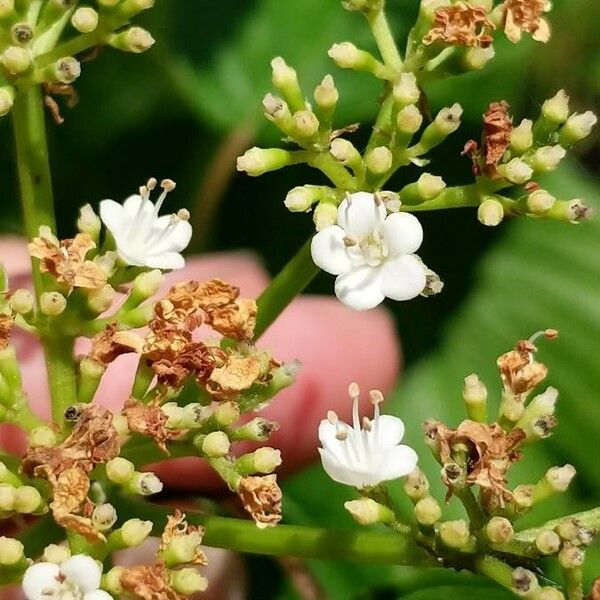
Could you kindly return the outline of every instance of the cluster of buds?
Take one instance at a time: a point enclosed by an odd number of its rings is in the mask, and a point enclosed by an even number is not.
[[[150,33],[139,27],[129,25],[130,21],[139,13],[153,6],[155,0],[97,0],[96,5],[82,5],[76,0],[50,0],[44,3],[20,2],[16,0],[3,0],[0,6],[0,29],[2,33],[0,47],[0,67],[3,83],[0,89],[0,115],[5,115],[11,110],[18,87],[44,83],[50,99],[53,93],[74,95],[70,87],[81,74],[81,63],[74,55],[105,45],[109,45],[126,52],[140,53],[150,48],[155,43]],[[48,104],[54,108],[55,119],[61,120],[56,104],[52,101]]]
[[[548,436],[555,424],[554,409],[557,393],[552,387],[529,401],[529,396],[547,375],[547,368],[535,359],[534,341],[542,335],[551,340],[558,335],[555,330],[547,330],[519,343],[497,360],[503,388],[498,418],[491,424],[488,419],[488,391],[476,374],[466,376],[463,392],[468,418],[453,430],[441,422],[429,421],[424,424],[425,440],[441,468],[442,480],[447,489],[446,500],[455,495],[464,506],[467,519],[445,520],[440,502],[433,496],[427,476],[420,468],[409,469],[417,462],[411,449],[397,445],[404,428],[397,417],[375,415],[373,420],[366,419],[363,432],[359,430],[358,409],[354,410],[354,428],[329,415],[319,428],[323,466],[332,479],[356,488],[360,498],[346,502],[345,507],[355,521],[363,525],[383,524],[400,533],[412,536],[438,560],[448,567],[467,568],[490,577],[519,596],[539,600],[565,600],[560,587],[545,585],[530,568],[531,561],[554,558],[563,571],[569,598],[583,598],[582,571],[586,549],[594,541],[600,522],[597,509],[548,522],[536,528],[518,530],[517,519],[541,503],[567,491],[576,473],[572,465],[551,467],[537,483],[510,488],[508,479],[511,466],[522,458],[522,453],[530,444]],[[413,505],[413,523],[404,522],[384,482],[404,476],[404,492]],[[378,447],[384,447],[388,437],[385,456],[377,454]]]

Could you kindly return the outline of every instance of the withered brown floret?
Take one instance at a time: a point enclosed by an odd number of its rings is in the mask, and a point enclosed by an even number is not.
[[[256,356],[240,356],[234,353],[230,353],[226,358],[223,364],[213,370],[206,383],[207,388],[209,392],[219,399],[225,400],[236,396],[241,392],[248,389],[260,379],[262,365],[260,359]]]
[[[98,289],[106,284],[107,276],[105,272],[98,264],[85,258],[88,252],[97,246],[90,235],[85,233],[79,233],[72,239],[67,239],[59,241],[48,231],[41,229],[40,236],[33,239],[29,246],[30,255],[40,260],[40,271],[52,274],[58,282],[65,284],[71,288],[78,287],[92,289]]]
[[[524,31],[532,34],[533,39],[545,43],[549,41],[551,32],[548,22],[541,16],[546,12],[550,10],[550,2],[547,0],[506,0],[504,4],[504,30],[509,40],[515,43],[519,42]]]
[[[473,7],[465,2],[458,2],[452,5],[440,7],[435,12],[433,26],[423,39],[423,44],[430,44],[439,41],[454,45],[488,47],[492,44],[493,38],[490,34],[495,27],[489,19],[485,8],[478,6]]]
[[[126,417],[129,431],[152,437],[161,450],[168,453],[165,443],[177,436],[179,432],[167,429],[166,424],[168,419],[167,415],[163,412],[157,402],[146,404],[139,402],[133,398],[129,398],[124,407],[122,414]]]
[[[0,313],[0,349],[6,348],[8,346],[14,322],[11,316],[7,314]]]
[[[600,600],[600,578],[596,578],[594,581],[592,588],[591,593],[587,598],[586,596],[586,600]]]
[[[548,370],[545,365],[536,361],[534,355],[536,348],[531,342],[524,340],[517,343],[516,348],[500,356],[497,361],[502,381],[506,389],[516,396],[521,396],[527,394],[546,378]]]
[[[274,526],[281,520],[282,504],[282,493],[277,483],[277,478],[275,474],[271,474],[264,476],[249,476],[242,478],[238,490],[239,496],[245,509],[252,517],[259,528],[264,528],[270,526]]]
[[[122,573],[120,579],[121,586],[125,592],[134,598],[140,600],[185,600],[185,597],[179,594],[170,586],[168,573],[164,565],[159,564],[149,566],[143,565],[125,568]]]
[[[483,140],[485,169],[488,173],[495,174],[497,165],[504,155],[510,143],[510,135],[513,129],[512,119],[508,112],[509,106],[507,102],[503,101],[491,103],[483,119],[484,127]]]
[[[253,336],[256,323],[257,305],[255,299],[238,299],[233,303],[222,307],[216,308],[207,314],[207,322],[214,330],[223,335],[238,340],[250,340]]]
[[[143,351],[145,343],[144,339],[139,335],[130,331],[117,331],[117,325],[113,323],[108,325],[104,330],[96,335],[92,340],[92,346],[89,357],[91,359],[106,367],[120,355],[134,352],[139,354]]]

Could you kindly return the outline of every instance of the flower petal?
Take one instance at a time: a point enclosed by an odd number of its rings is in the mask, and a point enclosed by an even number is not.
[[[54,591],[58,593],[60,586],[58,579],[60,572],[59,566],[52,563],[42,562],[31,565],[25,572],[22,582],[22,586],[25,597],[29,600],[44,600],[51,596],[48,592]]]
[[[188,246],[192,236],[192,227],[188,221],[179,219],[173,224],[173,215],[165,215],[157,220],[153,228],[153,234],[149,236],[147,244],[154,253],[171,252],[180,252]]]
[[[131,219],[139,220],[143,216],[148,216],[154,213],[155,205],[148,199],[143,199],[138,193],[130,196],[124,201],[123,206],[125,213],[130,221]]]
[[[126,218],[125,212],[123,206],[112,200],[108,199],[100,202],[99,207],[99,211],[101,219],[107,229],[114,235],[118,235],[122,228]]]
[[[351,268],[351,262],[344,243],[345,231],[337,225],[333,225],[324,229],[316,234],[312,239],[311,246],[311,253],[314,263],[323,270],[334,275],[338,275],[347,271]]]
[[[354,468],[354,465],[341,462],[328,450],[319,448],[323,467],[328,476],[333,480],[339,483],[350,486],[360,488],[370,484],[364,482],[365,478],[359,469]]]
[[[91,592],[98,589],[100,585],[102,570],[96,561],[88,555],[83,554],[79,554],[73,556],[60,565],[60,572],[79,586],[82,592]]]
[[[379,466],[376,471],[381,481],[390,481],[407,475],[415,469],[418,459],[417,453],[410,447],[405,445],[399,445],[387,450],[383,456]]]
[[[394,300],[401,301],[412,299],[420,294],[423,290],[426,284],[426,278],[425,267],[415,255],[405,255],[392,259],[384,264],[382,270],[382,291],[385,296]]]
[[[185,267],[185,260],[182,255],[176,252],[166,252],[161,254],[153,254],[145,258],[143,265],[153,269],[172,270],[181,269]]]
[[[335,283],[335,292],[338,299],[346,305],[356,310],[365,310],[373,308],[379,304],[384,300],[385,295],[382,289],[382,269],[379,267],[361,266],[338,276]]]
[[[390,214],[385,220],[383,226],[383,236],[391,257],[393,258],[402,255],[415,253],[421,245],[423,240],[423,230],[421,224],[414,215],[403,212]]]
[[[373,193],[363,192],[358,192],[351,195],[349,198],[342,201],[338,209],[338,225],[347,233],[354,236],[361,237],[367,235],[380,228],[386,216],[386,210],[383,203],[376,203]]]
[[[371,431],[369,433],[372,435],[376,435],[376,446],[385,448],[393,447],[400,443],[404,435],[405,429],[403,421],[399,418],[392,415],[381,415],[378,419],[373,422]]]
[[[107,592],[103,590],[96,590],[89,592],[85,593],[82,600],[114,600],[113,596],[112,596]]]

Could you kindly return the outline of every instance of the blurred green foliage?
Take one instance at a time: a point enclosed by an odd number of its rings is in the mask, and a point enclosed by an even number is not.
[[[107,197],[123,198],[151,175],[178,180],[177,200],[191,209],[201,233],[195,240],[196,249],[211,250],[245,247],[258,251],[271,271],[279,269],[311,231],[310,216],[290,215],[283,206],[284,193],[295,185],[317,181],[315,174],[300,167],[254,180],[234,173],[234,156],[250,144],[274,142],[274,131],[262,122],[259,100],[270,87],[270,58],[281,54],[297,69],[308,94],[325,73],[332,72],[341,91],[339,126],[362,121],[356,140],[367,138],[380,90],[369,77],[339,71],[327,59],[326,52],[332,43],[349,39],[368,48],[371,44],[366,26],[356,15],[343,11],[338,0],[188,0],[160,0],[142,19],[158,40],[152,51],[139,57],[104,50],[95,61],[87,63],[77,87],[81,100],[75,110],[64,109],[65,125],[49,123],[52,163],[61,233],[71,233],[78,206]],[[541,357],[550,367],[552,384],[561,389],[560,428],[555,437],[527,453],[526,473],[540,477],[550,465],[574,462],[579,472],[576,489],[568,498],[550,502],[539,518],[600,503],[600,475],[594,454],[600,430],[600,223],[573,226],[532,221],[505,224],[495,230],[484,229],[471,212],[424,215],[426,235],[422,258],[447,281],[442,296],[394,306],[409,368],[393,407],[410,424],[432,416],[458,423],[463,417],[460,395],[463,376],[478,371],[492,391],[496,390],[495,356],[539,328],[557,327],[562,335],[559,341],[543,344]],[[600,96],[600,4],[585,0],[556,0],[552,18],[555,34],[549,45],[497,43],[497,57],[485,71],[431,86],[427,91],[432,109],[458,100],[465,108],[465,125],[434,155],[433,170],[452,185],[470,179],[470,162],[459,155],[465,141],[480,136],[480,118],[490,100],[508,99],[516,118],[534,115],[542,101],[564,85],[572,95],[574,109],[595,108]],[[328,597],[341,600],[393,599],[426,600],[443,594],[447,600],[510,597],[475,576],[400,568],[313,563],[309,566]],[[353,526],[341,505],[350,492],[326,480],[318,467],[292,478],[287,485],[287,519],[292,522]],[[592,140],[583,150],[581,161],[548,180],[551,188],[565,197],[583,196],[597,206],[598,189],[588,182],[597,167],[599,146]],[[0,155],[0,177],[5,182],[0,226],[5,233],[21,231],[8,118],[0,124],[4,150]],[[418,0],[389,0],[391,20],[399,39],[404,37],[418,9]],[[259,600],[297,598],[283,577],[272,576],[270,590],[255,584]],[[255,560],[252,571],[258,577],[277,572],[271,561]],[[392,189],[417,178],[418,169],[407,169],[392,181]],[[600,549],[596,549],[588,566],[587,579],[600,572]],[[332,281],[324,276],[314,284],[312,291],[329,291]],[[423,451],[418,427],[409,432],[410,442]],[[433,480],[437,467],[424,461]],[[216,173],[227,183],[220,186]]]

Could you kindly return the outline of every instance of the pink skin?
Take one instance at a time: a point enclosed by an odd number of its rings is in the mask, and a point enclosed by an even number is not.
[[[356,381],[364,392],[375,387],[389,393],[398,376],[400,365],[399,345],[389,315],[381,309],[358,313],[346,308],[333,298],[304,296],[297,298],[260,341],[259,345],[270,350],[280,361],[301,360],[302,368],[295,385],[281,393],[261,414],[280,423],[280,430],[273,436],[271,444],[282,450],[284,461],[280,471],[291,472],[314,460],[317,455],[317,426],[328,410],[333,409],[345,420],[351,419],[351,405],[346,392],[350,381]],[[184,270],[170,274],[164,289],[178,280],[218,277],[240,287],[243,296],[256,297],[270,281],[265,271],[252,254],[238,252],[190,258]],[[13,336],[22,366],[24,385],[35,411],[46,419],[49,415],[49,398],[41,346],[32,336],[16,331]],[[173,489],[203,491],[223,489],[216,477],[201,459],[188,458],[171,461],[153,467],[167,486]],[[111,409],[118,410],[128,396],[136,364],[136,356],[121,356],[107,371],[97,395],[97,401]],[[24,242],[18,237],[0,238],[0,257],[9,275],[10,288],[31,287],[29,256]],[[16,427],[0,426],[0,445],[15,452],[23,452],[24,438]],[[86,345],[84,340],[78,347],[79,352],[85,352]],[[368,415],[371,409],[365,400],[364,409]],[[221,593],[214,596],[223,599],[230,595]],[[219,586],[218,577],[212,581]]]

